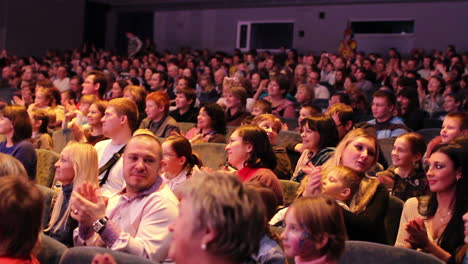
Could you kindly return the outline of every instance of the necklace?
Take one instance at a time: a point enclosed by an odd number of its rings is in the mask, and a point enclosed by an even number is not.
[[[452,212],[449,211],[446,213],[442,216],[441,215],[439,220],[441,223],[445,223],[446,221],[445,219],[449,217],[450,215],[451,217]],[[439,213],[440,215],[443,213]]]

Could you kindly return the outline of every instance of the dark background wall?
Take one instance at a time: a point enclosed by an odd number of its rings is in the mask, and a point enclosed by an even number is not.
[[[80,47],[83,40],[83,27],[85,0],[0,0],[0,20],[3,20],[3,40],[0,36],[0,48],[5,48],[12,53],[23,56],[28,55],[42,55],[47,49]]]
[[[464,31],[468,21],[468,1],[378,0],[371,1],[361,0],[245,0],[241,1],[223,0],[55,0],[0,0],[0,49],[6,48],[12,53],[20,55],[42,55],[48,49],[63,49],[80,47],[84,41],[94,42],[98,47],[123,51],[126,46],[125,31],[133,31],[143,39],[152,37],[159,49],[174,50],[184,45],[196,48],[231,51],[235,48],[237,23],[241,21],[260,21],[283,20],[294,21],[294,31],[293,47],[302,52],[328,50],[336,47],[348,22],[354,20],[403,19],[415,19],[415,31],[413,35],[387,37],[357,36],[360,48],[368,52],[400,45],[405,51],[413,47],[444,49],[448,44],[454,44],[462,51],[468,42],[468,34]],[[299,31],[304,31],[304,36],[300,36]],[[324,17],[320,18],[319,13],[324,13]]]

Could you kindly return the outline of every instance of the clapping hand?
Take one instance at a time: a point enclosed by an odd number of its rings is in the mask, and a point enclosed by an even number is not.
[[[406,226],[406,231],[407,231],[409,235],[405,240],[407,242],[411,245],[411,247],[415,249],[419,248],[423,249],[427,247],[430,243],[427,232],[424,222],[422,218],[417,218],[415,219],[410,221]]]
[[[72,218],[76,220],[81,224],[88,227],[92,227],[93,223],[98,220],[104,217],[106,212],[107,199],[101,195],[98,187],[92,184],[86,182],[78,186],[76,191],[73,191],[71,199],[71,207],[72,211],[71,214]]]

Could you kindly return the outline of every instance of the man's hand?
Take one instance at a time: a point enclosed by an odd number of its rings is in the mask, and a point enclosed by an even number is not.
[[[107,201],[99,192],[99,188],[89,183],[86,182],[78,186],[77,190],[72,193],[71,202],[71,210],[72,208],[71,216],[81,224],[87,227],[91,228],[94,222],[104,217],[106,212],[106,207]]]

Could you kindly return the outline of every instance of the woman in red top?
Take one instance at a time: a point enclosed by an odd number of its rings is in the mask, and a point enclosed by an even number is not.
[[[277,176],[272,171],[276,166],[276,157],[273,151],[266,133],[264,130],[257,126],[246,125],[248,126],[241,126],[234,131],[231,136],[228,144],[226,147],[227,155],[229,164],[235,168],[242,182],[259,182],[266,187],[272,189],[280,206],[283,202],[283,192]]]

